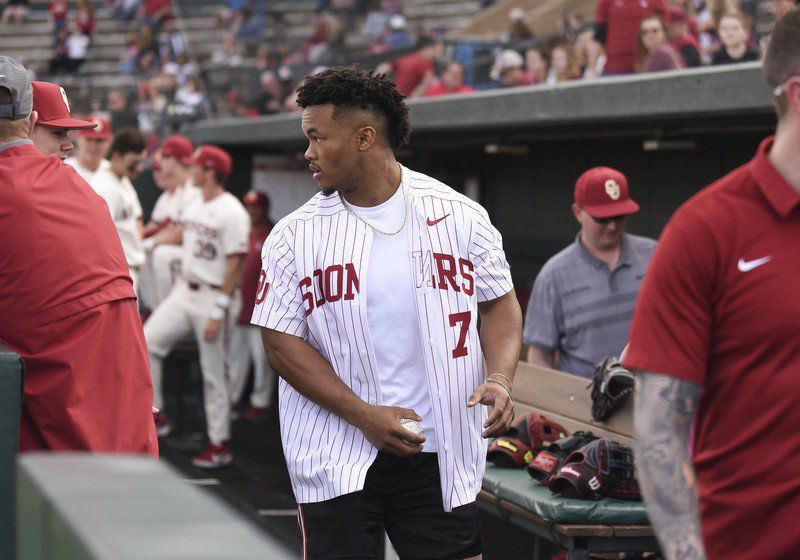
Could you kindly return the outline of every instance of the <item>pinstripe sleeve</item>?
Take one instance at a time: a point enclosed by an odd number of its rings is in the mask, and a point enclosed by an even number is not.
[[[305,309],[297,275],[294,251],[284,236],[286,228],[269,235],[262,249],[262,268],[256,298],[256,303],[251,320],[252,324],[304,338],[307,336],[308,328]]]
[[[472,239],[470,253],[475,267],[477,298],[479,302],[496,299],[508,293],[513,287],[510,272],[510,268],[503,249],[501,235],[491,223],[485,213],[476,213]]]

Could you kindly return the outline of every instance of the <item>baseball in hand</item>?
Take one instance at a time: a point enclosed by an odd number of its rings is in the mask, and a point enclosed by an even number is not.
[[[424,435],[423,431],[422,426],[419,422],[412,419],[404,418],[400,422],[401,426],[408,431],[416,435]],[[405,440],[403,440],[407,443],[412,443]]]

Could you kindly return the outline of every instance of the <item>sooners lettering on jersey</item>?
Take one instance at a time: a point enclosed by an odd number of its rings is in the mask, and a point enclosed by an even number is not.
[[[486,378],[477,328],[477,303],[502,297],[512,289],[509,267],[504,256],[501,238],[482,207],[438,181],[404,168],[403,188],[409,193],[410,260],[416,284],[415,295],[437,441],[445,510],[474,501],[481,484],[485,463],[486,443],[481,434],[486,415],[485,407],[465,408],[468,397]],[[381,405],[376,362],[368,326],[366,280],[373,236],[378,234],[347,211],[337,194],[327,198],[319,194],[275,226],[262,251],[263,262],[252,323],[303,338],[329,361],[337,374],[363,401]],[[279,402],[283,448],[298,503],[317,502],[362,489],[366,473],[377,452],[358,429],[302,396],[281,378]]]
[[[242,203],[230,193],[225,192],[208,201],[198,200],[186,211],[184,219],[182,273],[187,280],[198,282],[203,282],[212,285],[222,285],[226,269],[226,258],[231,255],[246,254],[248,245],[248,237],[251,221]]]

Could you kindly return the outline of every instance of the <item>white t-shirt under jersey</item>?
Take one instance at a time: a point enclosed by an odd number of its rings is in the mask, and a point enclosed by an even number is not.
[[[410,257],[411,253],[410,226],[406,216],[406,224],[397,235],[391,236],[375,233],[369,258],[369,274],[366,280],[367,317],[378,366],[378,380],[380,385],[381,403],[385,406],[395,406],[412,409],[422,417],[422,425],[426,441],[423,447],[424,452],[434,452],[438,449],[417,312]],[[350,205],[351,209],[366,222],[385,232],[396,232],[404,222],[404,203],[408,203],[403,190],[399,188],[392,197],[381,205],[373,207],[358,207]]]
[[[187,281],[200,282],[214,286],[221,286],[226,272],[226,257],[237,254],[246,255],[248,248],[248,238],[251,222],[249,215],[240,201],[229,192],[225,192],[206,202],[202,197],[187,210],[184,216],[182,274]]]
[[[81,165],[76,157],[73,156],[66,159],[65,163],[73,167],[78,174],[88,183],[91,184],[93,177],[100,170],[110,168],[110,162],[106,159],[101,160],[97,170],[93,171]]]
[[[164,191],[157,200],[150,218],[154,223],[161,224],[169,222],[176,223],[181,223],[186,212],[193,204],[202,198],[201,190],[193,185],[190,179],[186,184],[180,186],[172,192]]]
[[[142,241],[139,236],[138,220],[142,218],[143,212],[138,196],[130,180],[126,177],[120,178],[108,168],[98,170],[89,184],[102,197],[106,200],[113,220],[119,234],[128,265],[132,269],[139,269],[145,262],[145,253]]]

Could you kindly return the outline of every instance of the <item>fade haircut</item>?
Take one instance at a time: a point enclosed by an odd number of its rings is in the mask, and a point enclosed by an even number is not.
[[[128,153],[141,153],[145,148],[146,144],[143,136],[136,128],[125,128],[115,135],[112,143],[109,149],[109,154],[117,153],[122,156]]]
[[[791,77],[800,74],[800,8],[795,8],[780,19],[776,24],[770,37],[769,43],[763,64],[763,71],[767,82],[772,90],[783,84]],[[788,110],[788,101],[784,94],[775,97],[776,112],[780,120]]]
[[[381,74],[373,75],[359,66],[355,65],[333,67],[314,75],[308,76],[298,88],[297,105],[304,109],[311,106],[331,104],[334,108],[332,116],[335,120],[357,111],[369,113],[379,122],[379,127],[394,152],[407,144],[410,136],[410,128],[408,110],[403,97],[398,91],[393,81]]]

